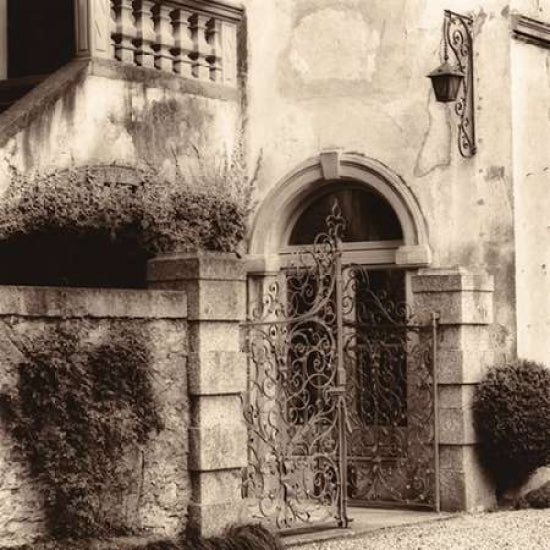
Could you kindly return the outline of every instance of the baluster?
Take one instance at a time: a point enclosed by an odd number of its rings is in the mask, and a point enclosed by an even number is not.
[[[199,14],[194,14],[190,19],[193,42],[194,47],[192,55],[193,65],[193,76],[201,80],[208,80],[210,77],[210,64],[207,59],[210,52],[210,46],[207,41],[206,36],[207,24],[209,17]]]
[[[134,4],[136,17],[136,24],[137,34],[135,42],[136,48],[135,60],[137,65],[148,68],[155,68],[155,59],[152,45],[155,39],[152,9],[155,3],[151,0],[135,0]]]
[[[134,63],[134,48],[133,41],[135,37],[135,31],[132,4],[132,0],[114,0],[114,6],[116,22],[115,25],[115,56],[117,60],[127,63]]]
[[[174,36],[174,71],[179,74],[185,77],[193,77],[193,72],[192,70],[193,62],[190,57],[193,51],[194,47],[190,25],[190,20],[192,13],[188,11],[180,9],[176,9],[172,14],[172,21]]]
[[[156,36],[155,43],[153,46],[155,53],[155,67],[162,71],[173,72],[173,60],[171,52],[174,42],[172,32],[170,12],[172,8],[158,3],[153,9],[154,21],[154,25]]]
[[[210,80],[218,82],[221,78],[221,73],[222,69],[221,62],[221,21],[213,18],[207,22],[206,29],[206,39],[210,47],[210,52],[207,58],[206,58],[210,65]]]

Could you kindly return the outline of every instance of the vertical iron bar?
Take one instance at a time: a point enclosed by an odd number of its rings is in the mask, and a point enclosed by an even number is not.
[[[337,337],[337,375],[336,383],[339,391],[337,395],[338,403],[339,458],[340,478],[339,527],[344,528],[348,527],[347,504],[347,462],[346,409],[345,400],[346,374],[343,353],[343,291],[342,284],[343,278],[341,253],[342,255],[342,245],[340,236],[336,234],[335,241],[335,272]]]
[[[469,113],[468,129],[470,130],[470,137],[471,141],[470,148],[470,154],[473,155],[477,152],[477,147],[475,133],[475,118],[474,95],[474,76],[473,72],[474,68],[473,51],[473,31],[469,28],[468,23],[463,20],[462,22],[465,28],[468,39],[468,70],[467,72],[468,88],[467,92],[468,96],[466,100],[470,108]]]
[[[432,315],[432,344],[433,348],[432,353],[433,398],[434,414],[434,457],[435,483],[434,487],[435,495],[435,509],[438,514],[441,510],[440,477],[439,434],[439,407],[438,384],[438,373],[437,340],[437,335],[439,314],[434,312]]]

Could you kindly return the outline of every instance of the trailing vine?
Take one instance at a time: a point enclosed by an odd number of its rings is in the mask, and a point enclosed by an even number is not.
[[[22,284],[64,286],[88,286],[141,287],[145,285],[146,260],[160,253],[201,250],[236,252],[245,236],[247,219],[252,205],[252,192],[257,172],[250,178],[247,173],[243,144],[240,140],[232,155],[217,161],[213,159],[199,159],[196,170],[177,168],[175,179],[171,181],[163,180],[154,169],[112,165],[87,166],[43,174],[19,174],[12,168],[11,184],[0,202],[0,284]]]
[[[65,328],[47,328],[43,335],[26,344],[25,359],[18,366],[18,383],[13,392],[0,394],[0,412],[21,454],[29,464],[31,474],[44,494],[46,524],[50,535],[55,538],[77,538],[111,534],[123,534],[133,530],[126,518],[114,512],[120,503],[112,500],[134,490],[135,464],[132,457],[139,453],[153,431],[163,429],[153,395],[149,371],[151,358],[140,331],[114,324],[103,342],[98,345],[83,343],[80,336]]]

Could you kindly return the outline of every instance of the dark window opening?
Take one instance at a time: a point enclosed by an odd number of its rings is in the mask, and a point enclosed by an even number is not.
[[[317,235],[326,231],[326,219],[331,213],[335,200],[337,200],[347,225],[343,235],[343,242],[383,241],[388,240],[403,240],[403,233],[399,220],[390,205],[380,196],[374,192],[356,188],[348,188],[327,193],[315,200],[303,213],[293,229],[289,242],[290,245],[299,245],[312,244]]]
[[[75,46],[73,0],[8,0],[8,78],[16,78],[50,74],[71,60],[74,56]]]
[[[357,278],[356,293],[356,316],[353,329],[357,335],[357,348],[355,352],[356,365],[355,370],[357,394],[357,413],[362,423],[367,426],[407,426],[407,331],[402,313],[405,300],[405,273],[400,270],[368,270],[368,279]]]

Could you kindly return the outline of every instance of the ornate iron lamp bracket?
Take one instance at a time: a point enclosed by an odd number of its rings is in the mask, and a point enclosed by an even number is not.
[[[472,157],[476,152],[474,93],[473,60],[473,19],[445,9],[444,30],[444,56],[447,63],[449,48],[457,59],[458,67],[464,74],[460,93],[455,104],[455,112],[459,118],[458,131],[458,144],[460,153],[464,157]]]

